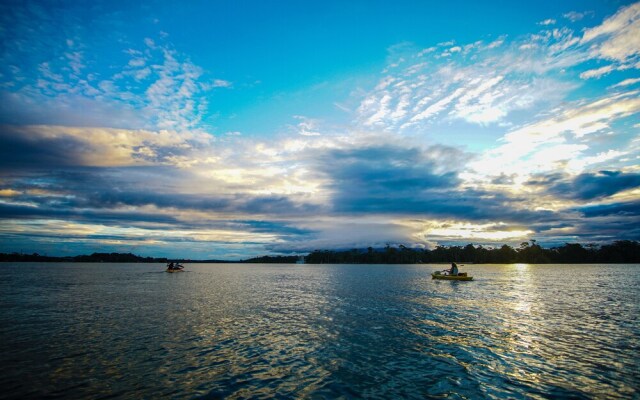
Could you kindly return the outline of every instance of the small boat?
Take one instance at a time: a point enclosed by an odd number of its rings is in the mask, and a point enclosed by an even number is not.
[[[183,272],[184,266],[177,263],[176,264],[172,263],[168,264],[167,263],[167,267],[166,272],[171,273],[179,272]]]
[[[435,271],[437,272],[432,273],[432,279],[446,280],[463,281],[469,281],[473,280],[473,276],[468,276],[467,273],[460,273],[457,275],[451,275],[443,274],[439,271]]]

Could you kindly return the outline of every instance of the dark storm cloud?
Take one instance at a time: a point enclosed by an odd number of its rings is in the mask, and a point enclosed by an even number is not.
[[[265,195],[252,197],[250,196],[240,195],[236,197],[233,208],[235,210],[252,214],[290,215],[316,215],[322,210],[320,206],[314,204],[302,203],[298,203],[285,196],[275,195]]]
[[[456,173],[449,168],[442,172],[438,172],[450,160],[441,160],[439,163],[428,157],[428,153],[416,148],[405,148],[390,146],[380,146],[360,149],[342,150],[332,150],[324,153],[321,166],[324,170],[333,180],[332,188],[341,188],[348,187],[352,190],[360,190],[372,195],[388,194],[391,189],[396,193],[403,193],[455,186],[460,182]],[[450,148],[451,155],[459,156],[460,151]]]
[[[632,218],[626,217],[621,217],[618,215],[610,215],[608,216],[592,217],[580,220],[574,222],[575,236],[579,238],[583,241],[602,241],[607,242],[615,240],[640,240],[640,220],[637,216]]]
[[[286,223],[267,221],[243,220],[233,221],[233,223],[245,228],[247,228],[253,232],[267,233],[274,232],[281,234],[299,236],[306,235],[312,233],[312,230],[298,228]]]
[[[631,202],[623,202],[608,204],[598,205],[579,207],[577,210],[581,212],[584,216],[589,218],[593,217],[608,216],[633,217],[640,224],[640,201],[633,201]]]
[[[184,178],[184,171],[165,167],[123,167],[119,168],[75,167],[38,172],[34,171],[23,172],[13,171],[5,181],[17,193],[0,204],[0,219],[55,219],[112,226],[123,225],[148,229],[202,229],[219,229],[245,231],[260,233],[270,232],[283,236],[301,235],[307,232],[284,222],[273,222],[254,220],[242,220],[234,218],[234,214],[241,213],[252,215],[308,215],[314,213],[318,206],[297,203],[286,197],[277,195],[206,195],[181,193],[172,188],[174,184]],[[195,219],[187,217],[191,211],[227,215],[220,219],[199,218]],[[182,218],[177,217],[186,212]]]
[[[32,135],[28,134],[23,131],[7,125],[0,125],[0,171],[34,169],[44,169],[56,167],[77,165],[80,161],[77,156],[87,149],[81,143],[70,137],[50,139],[39,135]]]
[[[441,168],[422,151],[416,148],[404,148],[393,146],[380,146],[369,148],[327,151],[318,158],[317,168],[331,179],[327,188],[333,193],[333,207],[335,211],[352,213],[379,212],[397,213],[424,210],[422,198],[426,193],[432,196],[439,192],[447,191],[457,186],[460,181],[455,172]],[[455,212],[468,212],[469,208],[463,204],[453,205]]]
[[[536,211],[520,208],[523,199],[508,196],[504,194],[462,187],[457,170],[463,167],[465,155],[457,149],[441,146],[426,149],[410,148],[389,145],[349,150],[332,150],[324,153],[316,160],[316,168],[330,178],[330,183],[327,188],[333,193],[332,204],[334,211],[348,213],[393,213],[472,220],[495,220],[525,222],[554,219],[553,213],[546,211]]]
[[[181,220],[169,215],[164,214],[138,211],[134,213],[103,207],[94,209],[85,209],[73,207],[59,203],[48,202],[44,201],[36,206],[30,206],[10,204],[0,204],[0,220],[15,219],[23,220],[36,219],[49,219],[98,224],[109,226],[120,226],[124,224],[131,227],[143,228],[150,231],[156,230],[205,229],[218,229],[244,231],[259,233],[274,233],[284,237],[302,236],[312,231],[298,228],[286,222],[261,221],[253,220],[233,220],[235,219],[213,221],[209,220]],[[52,233],[43,232],[41,236],[46,237]],[[91,238],[104,238],[93,234]]]
[[[507,175],[503,173],[503,174],[500,175],[492,179],[491,183],[493,184],[502,185],[509,185],[513,184],[514,180],[515,174],[511,175]]]
[[[140,207],[145,206],[154,206],[160,209],[172,209],[186,211],[225,212],[231,213],[238,212],[245,212],[251,214],[305,214],[312,211],[313,206],[303,204],[299,205],[284,197],[276,196],[264,196],[240,199],[239,196],[231,198],[224,198],[208,196],[175,194],[159,194],[139,192],[109,192],[107,188],[103,188],[104,192],[99,192],[91,189],[84,193],[76,191],[73,197],[17,196],[13,200],[23,202],[28,201],[31,205],[22,205],[0,204],[0,215],[6,218],[37,216],[56,216],[60,217],[83,216],[87,218],[92,215],[101,219],[114,219],[168,222],[175,222],[174,218],[164,216],[159,213],[151,215],[138,210],[133,214],[118,211],[118,208],[130,206]]]
[[[145,206],[154,206],[160,209],[170,209],[213,212],[283,215],[306,214],[318,211],[318,206],[295,202],[286,196],[272,195],[233,194],[229,195],[195,194],[180,193],[173,191],[152,190],[148,186],[146,191],[135,187],[136,182],[129,182],[125,176],[124,181],[111,181],[106,185],[102,185],[76,189],[75,193],[81,194],[72,200],[75,207],[112,208],[126,206],[140,207]],[[152,178],[157,182],[162,182],[164,176],[160,174]]]
[[[172,159],[177,156],[189,158],[191,151],[205,145],[194,140],[184,140],[176,136],[172,143],[156,143],[161,138],[152,132],[103,130],[94,131],[90,128],[24,126],[0,125],[0,171],[27,171],[48,170],[54,168],[83,167],[89,165],[156,164],[159,169],[165,164],[170,164]],[[92,137],[103,141],[91,142]],[[111,141],[104,140],[110,134]]]
[[[193,152],[204,147],[206,143],[193,138],[187,138],[171,133],[156,133],[148,131],[122,131],[110,129],[52,126],[54,127],[1,125],[0,130],[0,171],[33,171],[57,169],[67,169],[71,167],[134,165],[138,166],[153,165],[157,168],[171,166],[176,157],[190,159]]]
[[[80,127],[87,126],[107,126],[114,128],[130,129],[148,125],[144,119],[145,110],[136,110],[124,104],[115,105],[97,100],[75,95],[61,95],[55,98],[49,98],[44,95],[37,95],[35,100],[15,93],[0,92],[0,101],[4,105],[0,109],[0,123],[12,124],[40,124],[74,126]],[[83,113],[78,113],[77,109],[82,109]]]
[[[572,209],[560,213],[527,207],[527,197],[499,191],[491,191],[465,186],[458,174],[464,167],[468,155],[455,148],[440,146],[424,148],[395,144],[374,145],[362,148],[315,150],[300,162],[309,171],[311,179],[321,177],[326,182],[323,188],[328,194],[328,204],[322,205],[279,194],[252,194],[244,184],[230,192],[228,187],[218,195],[211,187],[207,194],[194,194],[180,188],[195,187],[193,171],[168,165],[113,167],[82,166],[81,155],[89,151],[85,143],[72,136],[58,136],[54,139],[15,134],[15,130],[0,131],[0,171],[4,187],[18,192],[0,206],[0,219],[51,219],[155,230],[223,230],[275,234],[286,243],[273,245],[281,247],[309,240],[319,232],[298,228],[291,218],[298,221],[335,213],[353,218],[370,214],[385,214],[390,218],[400,215],[413,217],[491,223],[500,222],[533,230],[537,235],[574,227],[578,236],[596,235],[599,229],[606,235],[614,235],[614,229],[625,229],[625,238],[633,237],[638,231],[625,222],[631,216],[638,217],[638,205],[634,203]],[[573,179],[563,175],[539,176],[528,184],[546,188],[557,196],[587,200],[613,194],[639,185],[639,175],[616,172],[602,172],[597,174],[583,174]],[[153,152],[155,160],[159,161],[186,150],[158,147]],[[209,214],[212,218],[188,218],[191,211]],[[512,177],[503,176],[493,183],[507,184]],[[380,231],[380,237],[390,237],[389,230]],[[184,240],[177,236],[170,241]],[[502,224],[495,229],[504,230]]]
[[[569,177],[563,174],[554,174],[543,176],[539,176],[529,181],[528,184],[546,187],[549,193],[562,198],[581,200],[591,200],[608,197],[625,190],[640,187],[640,174],[635,174],[625,173],[618,171],[601,171],[597,173],[584,173],[574,177]]]
[[[48,136],[36,127],[25,127],[3,126],[0,130],[0,173],[13,190],[38,189],[59,192],[59,196],[52,197],[23,195],[19,200],[34,202],[47,210],[47,202],[54,202],[57,209],[89,208],[98,209],[109,209],[124,206],[155,206],[162,209],[168,208],[209,212],[237,212],[253,214],[309,214],[318,210],[318,206],[295,202],[283,195],[256,195],[244,193],[245,189],[239,188],[237,193],[221,195],[180,193],[179,186],[194,179],[189,171],[161,163],[175,156],[185,155],[194,147],[180,145],[162,146],[145,143],[145,151],[136,152],[136,147],[132,147],[132,158],[139,157],[158,164],[143,166],[96,167],[83,165],[86,154],[95,154],[95,150],[89,142],[81,140],[79,136],[59,135]]]
[[[105,209],[84,210],[71,207],[62,203],[58,203],[48,200],[35,205],[6,204],[0,204],[0,219],[33,219],[40,218],[70,220],[110,225],[124,223],[128,224],[143,223],[150,223],[173,224],[180,223],[174,217],[166,215],[146,213],[129,213],[120,211]]]
[[[530,228],[540,235],[545,245],[561,245],[569,240],[581,242],[609,242],[615,240],[640,240],[640,201],[631,201],[608,204],[581,206],[565,210],[558,214],[559,218],[556,222],[548,223],[531,223]]]
[[[308,214],[318,210],[317,205],[299,204],[284,196],[272,195],[251,196],[246,194],[220,197],[209,195],[195,195],[174,193],[126,192],[100,192],[88,198],[88,205],[94,207],[144,206],[152,205],[161,208],[173,208],[181,210],[187,210],[211,212],[225,212],[232,213],[239,212],[251,214],[289,215],[298,214]]]
[[[229,199],[195,195],[172,193],[156,193],[152,191],[125,191],[117,190],[107,190],[89,194],[84,200],[84,204],[77,204],[100,208],[112,208],[124,206],[155,206],[159,208],[174,208],[179,210],[184,209],[203,211],[224,211],[229,209],[230,205]]]

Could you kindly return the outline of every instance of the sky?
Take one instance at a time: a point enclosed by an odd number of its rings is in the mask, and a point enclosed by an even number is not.
[[[239,259],[268,254],[300,254],[319,249],[379,248],[389,245],[431,249],[439,245],[516,245],[532,239],[546,247],[578,242],[585,244],[640,239],[640,2],[602,0],[539,2],[489,1],[186,1],[8,1],[0,2],[0,251],[63,255],[129,251],[139,255],[200,259]]]

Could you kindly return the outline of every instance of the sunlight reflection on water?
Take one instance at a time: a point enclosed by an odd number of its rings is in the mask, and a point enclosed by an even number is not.
[[[155,397],[189,398],[296,397],[332,398],[339,397],[408,398],[441,397],[498,398],[600,397],[631,398],[639,396],[640,304],[640,265],[470,265],[463,268],[476,278],[471,282],[433,281],[429,274],[440,266],[416,265],[191,265],[182,274],[164,274],[161,266],[148,264],[6,264],[1,265],[5,278],[0,284],[0,298],[4,306],[0,314],[0,384],[9,398],[40,397],[97,397],[109,395],[120,398]]]

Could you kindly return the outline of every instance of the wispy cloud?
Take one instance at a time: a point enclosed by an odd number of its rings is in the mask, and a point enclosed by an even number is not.
[[[0,94],[5,105],[0,113],[0,120],[6,122],[70,124],[113,126],[112,120],[117,127],[128,128],[165,129],[182,131],[198,127],[208,107],[207,92],[215,89],[233,87],[230,81],[216,77],[194,64],[164,39],[144,38],[139,46],[129,45],[124,51],[116,50],[107,55],[108,62],[96,59],[89,44],[79,37],[83,24],[78,23],[74,33],[55,34],[56,27],[50,22],[63,10],[53,7],[45,9],[36,3],[31,7],[14,7],[2,18],[8,21],[18,40],[2,39],[9,46],[0,59],[3,79],[11,81]],[[76,109],[85,109],[85,117],[77,116]],[[9,31],[3,30],[2,35],[8,35]]]
[[[474,124],[500,123],[512,112],[531,108],[542,103],[558,102],[574,85],[538,73],[533,66],[525,70],[526,64],[521,61],[520,43],[516,43],[496,55],[496,49],[503,44],[504,38],[487,44],[475,43],[466,49],[459,59],[437,60],[437,53],[428,53],[436,56],[425,56],[423,50],[409,57],[413,62],[406,62],[391,70],[366,97],[358,108],[358,121],[366,127],[403,130],[424,127],[439,121],[461,120]],[[566,36],[561,40],[569,40]],[[469,59],[475,60],[470,64]]]
[[[557,24],[555,19],[546,19],[544,20],[539,22],[538,25],[546,26],[551,25]]]
[[[596,69],[592,69],[581,73],[579,78],[585,79],[594,78],[598,78],[611,72],[615,69],[612,65],[607,65]]]
[[[575,22],[579,21],[588,16],[593,16],[595,12],[591,11],[580,12],[574,11],[570,11],[570,12],[563,14],[563,17],[571,21],[571,22]]]
[[[519,175],[526,177],[533,173],[558,169],[564,169],[569,160],[581,158],[589,148],[588,142],[582,140],[585,136],[600,133],[606,134],[615,122],[640,112],[640,102],[637,90],[625,93],[611,95],[586,104],[578,104],[553,111],[556,116],[533,123],[508,132],[503,139],[506,143],[489,151],[479,160],[473,164],[473,168],[485,176],[496,176],[516,171]],[[479,175],[473,175],[472,179],[478,179]]]
[[[590,56],[595,57],[612,62],[611,66],[621,70],[632,68],[638,69],[640,58],[640,46],[638,43],[638,37],[640,37],[640,3],[636,3],[623,8],[597,26],[586,30],[581,39],[581,43],[589,45]]]
[[[640,36],[640,2],[621,9],[598,26],[588,29],[580,36],[567,27],[547,29],[511,41],[508,47],[496,52],[496,48],[504,45],[504,37],[488,44],[477,42],[464,46],[451,47],[453,43],[441,43],[437,46],[400,56],[401,62],[392,63],[385,76],[360,104],[358,121],[367,127],[387,129],[418,129],[438,121],[460,119],[470,123],[484,124],[501,122],[511,113],[521,110],[539,110],[542,103],[547,107],[557,103],[578,85],[563,77],[567,68],[578,68],[587,61],[598,58],[605,65],[580,71],[579,75],[581,79],[599,78],[618,70],[638,68],[640,49],[636,38]],[[539,23],[544,26],[555,24],[555,20],[549,19]],[[569,14],[568,18],[578,18],[578,14]]]
[[[633,85],[639,82],[640,82],[640,78],[628,78],[630,79],[626,79],[616,84],[611,86],[611,88],[616,88],[628,86]]]

